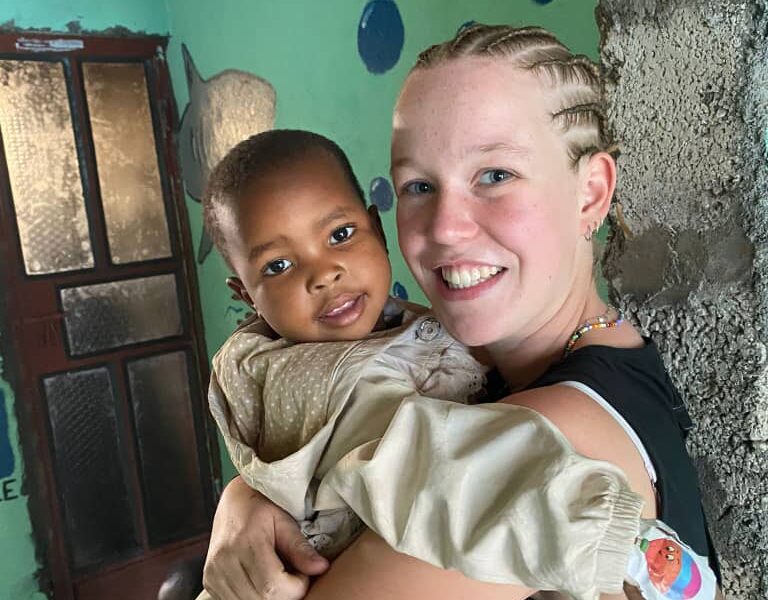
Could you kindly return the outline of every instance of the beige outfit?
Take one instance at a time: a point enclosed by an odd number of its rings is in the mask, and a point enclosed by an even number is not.
[[[330,537],[323,545],[330,554],[348,545],[355,533],[355,524],[346,517],[349,508],[394,548],[435,565],[459,570],[477,580],[521,584],[537,589],[561,590],[582,599],[620,590],[638,527],[642,498],[629,490],[624,474],[613,465],[577,456],[563,435],[542,416],[524,408],[501,404],[465,405],[481,391],[485,369],[429,315],[407,315],[403,325],[354,342],[293,343],[264,336],[255,322],[235,332],[214,358],[209,398],[211,411],[223,435],[234,464],[247,482],[303,523],[306,534]]]

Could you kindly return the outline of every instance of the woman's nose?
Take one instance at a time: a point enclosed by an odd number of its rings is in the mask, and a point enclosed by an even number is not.
[[[443,245],[451,245],[473,239],[479,229],[469,200],[458,193],[444,192],[435,200],[431,222],[429,226],[430,237],[437,243]]]

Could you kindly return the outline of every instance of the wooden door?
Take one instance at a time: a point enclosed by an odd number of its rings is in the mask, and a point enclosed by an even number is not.
[[[191,247],[172,139],[176,117],[164,56],[165,38],[121,39],[7,34],[0,36],[0,226],[3,288],[6,294],[5,325],[10,327],[13,355],[5,358],[15,375],[17,401],[29,410],[28,430],[22,430],[36,533],[46,561],[44,586],[59,600],[151,600],[171,563],[205,552],[215,493],[213,456],[218,456],[204,401],[207,370]]]

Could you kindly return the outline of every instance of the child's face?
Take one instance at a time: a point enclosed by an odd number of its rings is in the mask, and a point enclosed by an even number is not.
[[[242,283],[238,290],[245,301],[251,303],[275,332],[286,339],[305,342],[361,339],[374,329],[388,296],[391,274],[384,242],[377,227],[335,159],[319,149],[304,159],[270,173],[251,184],[236,208],[221,215],[221,225],[231,262]]]

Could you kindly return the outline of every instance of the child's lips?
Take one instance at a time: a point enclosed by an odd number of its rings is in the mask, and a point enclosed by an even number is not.
[[[325,323],[336,326],[346,326],[355,322],[361,315],[363,311],[365,294],[343,294],[335,298],[324,307],[318,319]]]

